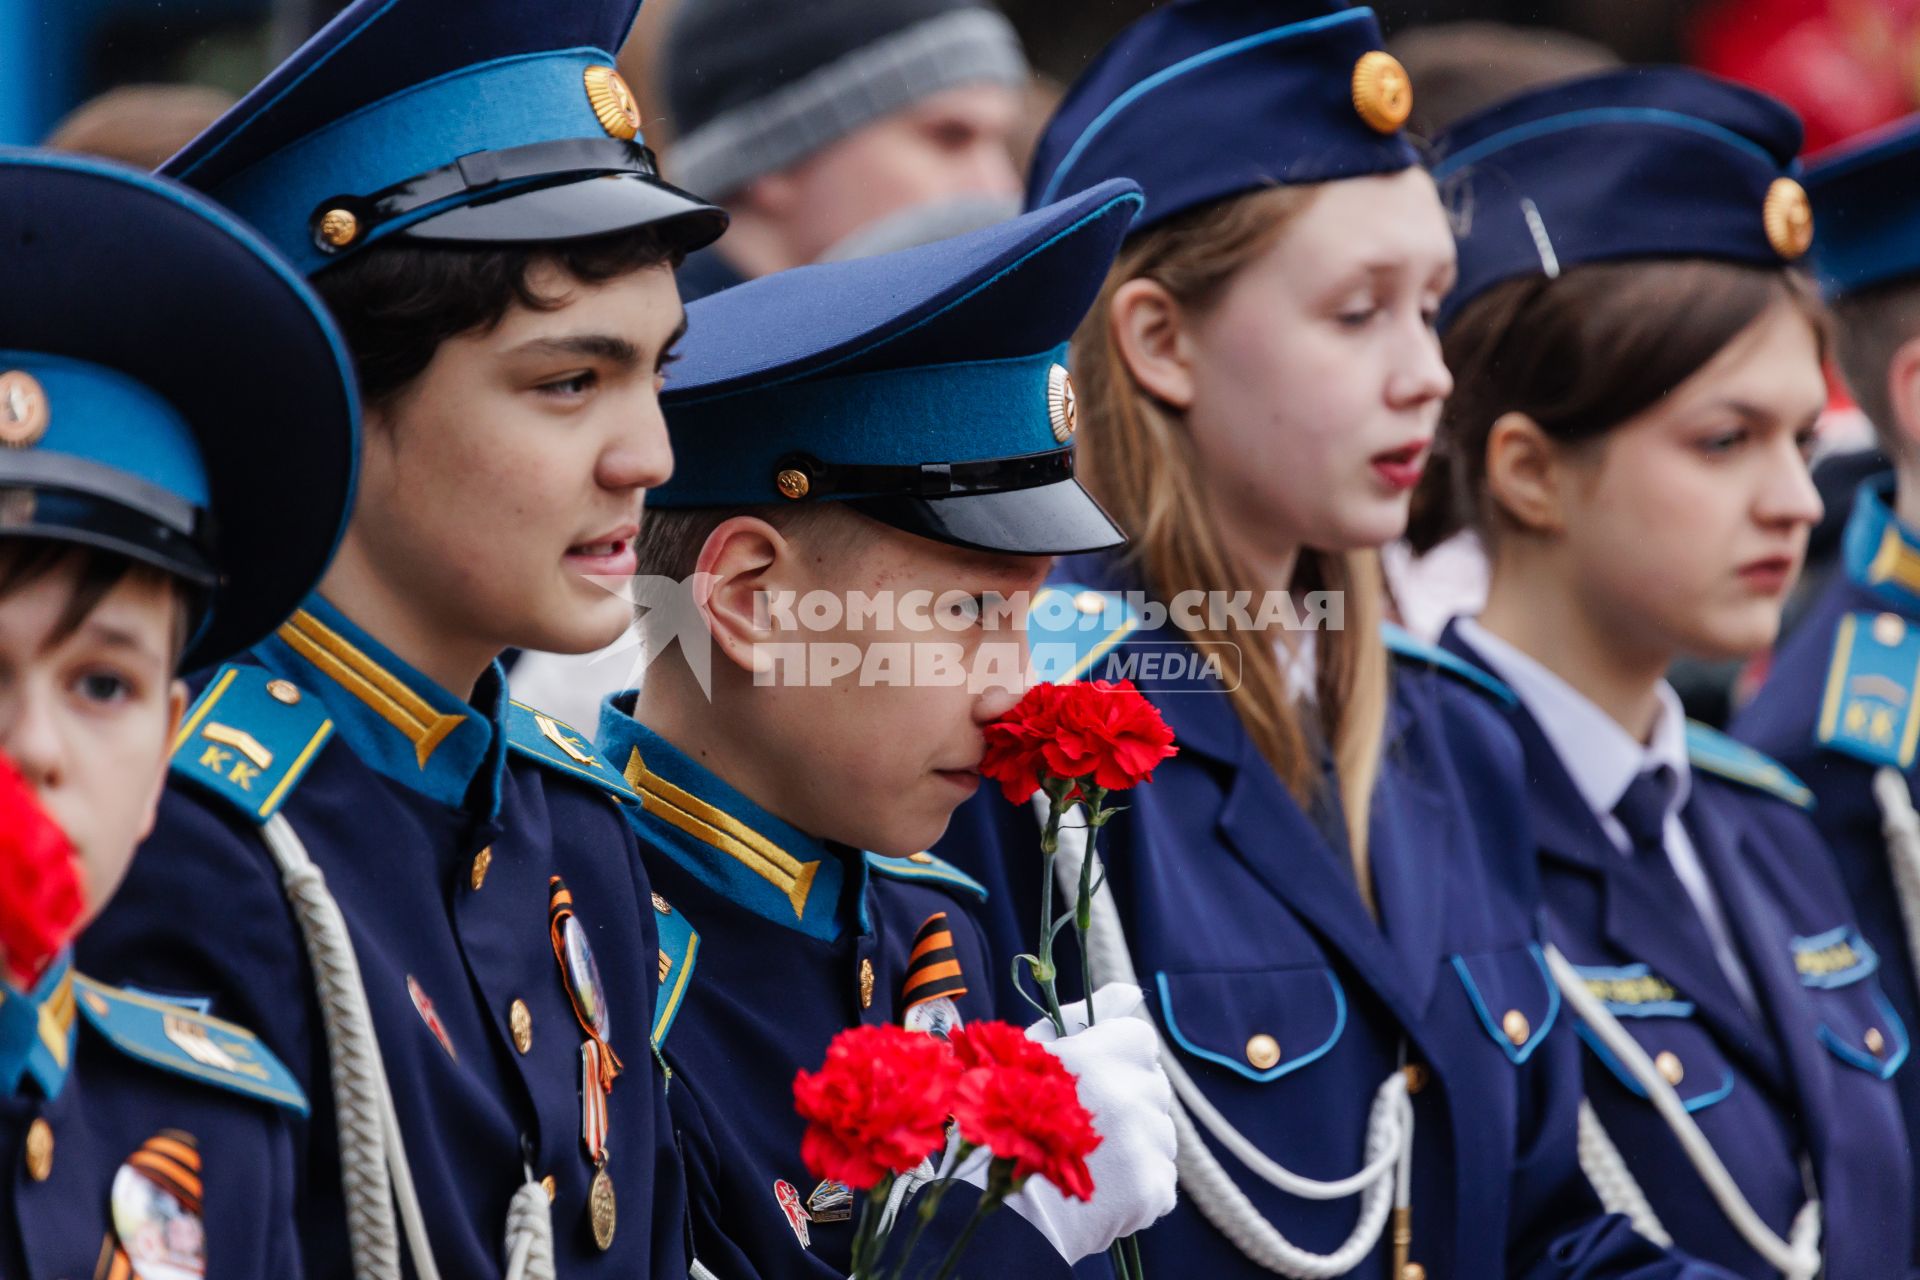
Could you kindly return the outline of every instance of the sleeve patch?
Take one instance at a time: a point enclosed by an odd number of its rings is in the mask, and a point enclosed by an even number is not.
[[[308,1105],[304,1092],[288,1070],[254,1034],[241,1027],[176,1003],[116,988],[76,975],[77,1000],[88,1024],[120,1052],[165,1071],[307,1115]]]
[[[700,942],[699,935],[682,913],[655,893],[653,900],[659,937],[658,980],[655,1017],[651,1033],[651,1043],[656,1053],[663,1048],[690,984]]]
[[[175,776],[189,781],[242,814],[250,822],[261,825],[280,808],[332,734],[334,728],[322,701],[260,667],[230,664],[222,668],[193,705],[175,740],[171,767]]]

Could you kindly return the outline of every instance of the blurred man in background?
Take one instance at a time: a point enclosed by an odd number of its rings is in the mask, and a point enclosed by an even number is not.
[[[664,163],[673,182],[711,193],[734,217],[722,243],[690,259],[678,279],[688,301],[747,279],[826,258],[858,256],[871,235],[888,247],[939,237],[1002,219],[1018,210],[1021,185],[1009,149],[1030,75],[1016,32],[998,10],[972,0],[828,0],[800,7],[780,0],[682,0],[669,25],[660,58],[675,141]]]

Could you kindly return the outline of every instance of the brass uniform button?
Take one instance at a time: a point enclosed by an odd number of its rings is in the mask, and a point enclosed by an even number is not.
[[[1531,1025],[1525,1015],[1516,1009],[1508,1011],[1502,1018],[1501,1029],[1511,1043],[1518,1047],[1524,1046],[1531,1036]]]
[[[1401,1274],[1401,1280],[1426,1280],[1426,1272],[1424,1266],[1416,1262],[1409,1262],[1403,1268]]]
[[[792,468],[787,468],[779,471],[776,476],[776,486],[781,496],[789,500],[797,500],[805,498],[810,490],[810,481],[805,472]]]
[[[909,854],[907,859],[911,862],[919,864],[930,864],[934,862],[934,857],[929,853],[922,851]]]
[[[509,1014],[509,1024],[514,1044],[518,1052],[524,1055],[530,1050],[532,1041],[532,1023],[530,1011],[524,1000],[516,998],[511,1004]]]
[[[1654,1064],[1659,1073],[1669,1085],[1676,1086],[1681,1084],[1685,1076],[1685,1069],[1679,1057],[1671,1051],[1663,1051],[1655,1057]]]
[[[540,1183],[550,1203],[554,1201],[557,1195],[557,1182],[555,1176],[550,1174],[542,1178]]]
[[[1904,638],[1906,630],[1905,621],[1897,615],[1889,612],[1882,612],[1876,616],[1872,624],[1872,634],[1876,641],[1887,647],[1897,647]]]
[[[1245,1048],[1245,1054],[1249,1063],[1258,1070],[1266,1070],[1277,1064],[1281,1058],[1281,1047],[1274,1037],[1264,1033],[1253,1035],[1248,1041]]]
[[[862,1009],[870,1008],[872,1004],[875,984],[875,974],[871,959],[862,958],[859,968],[859,996]]]
[[[1864,1034],[1864,1043],[1869,1053],[1877,1057],[1881,1056],[1886,1047],[1885,1038],[1880,1029],[1871,1027]]]
[[[1803,187],[1789,176],[1774,179],[1764,200],[1762,213],[1763,225],[1769,243],[1784,260],[1792,261],[1804,256],[1811,246],[1815,235],[1814,219],[1809,199]]]
[[[492,859],[491,846],[486,846],[474,857],[471,868],[470,883],[473,890],[477,891],[481,889],[486,878]]]
[[[1104,612],[1107,603],[1105,597],[1100,592],[1088,590],[1076,595],[1073,602],[1076,610],[1084,615],[1095,615]]]
[[[655,891],[651,896],[652,904],[657,913],[664,915],[672,915],[672,908],[665,898]]]
[[[25,1145],[25,1161],[28,1174],[34,1182],[45,1182],[51,1174],[54,1148],[54,1139],[51,1127],[44,1118],[35,1118],[29,1127]]]
[[[1430,1072],[1428,1067],[1422,1064],[1413,1063],[1405,1066],[1403,1070],[1406,1080],[1407,1091],[1411,1095],[1416,1095],[1423,1091],[1430,1079]]]
[[[268,682],[266,689],[269,695],[276,700],[286,705],[297,705],[301,698],[300,690],[292,683],[283,679],[273,679]]]
[[[1404,125],[1411,113],[1413,96],[1410,78],[1404,67],[1396,58],[1382,50],[1371,50],[1357,61],[1352,74],[1351,89],[1353,106],[1364,123],[1381,134],[1393,134]]]
[[[335,249],[343,248],[353,243],[359,234],[360,225],[356,216],[346,208],[329,209],[322,217],[319,226],[319,238],[325,245]]]

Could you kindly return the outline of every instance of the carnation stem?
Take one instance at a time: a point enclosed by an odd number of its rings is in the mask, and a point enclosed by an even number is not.
[[[1102,806],[1107,792],[1104,788],[1086,787],[1087,823],[1087,837],[1081,867],[1074,915],[1075,931],[1081,958],[1086,998],[1086,1020],[1089,1027],[1095,1025],[1094,993],[1097,989],[1095,965],[1090,943],[1091,910],[1094,868],[1097,862],[1096,845],[1100,828],[1109,814]]]
[[[875,1251],[873,1237],[877,1227],[876,1203],[884,1204],[889,1197],[894,1177],[890,1174],[883,1176],[864,1197],[851,1251],[851,1276],[862,1277]]]
[[[898,1254],[892,1280],[904,1280],[913,1253],[918,1246],[936,1212],[940,1202],[952,1184],[953,1178],[937,1180],[922,1192],[916,1210],[916,1224],[905,1246]]]
[[[1012,1190],[1011,1181],[1007,1173],[1001,1166],[1010,1166],[1012,1162],[995,1158],[985,1187],[973,1213],[951,1247],[933,1280],[950,1280],[955,1275],[965,1251],[986,1218],[1003,1204]]]
[[[1067,1035],[1067,1029],[1057,994],[1057,969],[1053,961],[1053,914],[1054,864],[1058,848],[1058,834],[1066,806],[1066,797],[1072,785],[1071,781],[1049,779],[1045,785],[1049,801],[1048,817],[1041,839],[1042,866],[1041,913],[1038,947],[1038,961],[1034,966],[1035,980],[1041,991],[1047,1014],[1059,1035]]]

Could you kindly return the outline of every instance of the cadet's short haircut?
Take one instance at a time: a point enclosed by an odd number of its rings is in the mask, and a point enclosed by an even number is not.
[[[1908,277],[1840,299],[1832,305],[1837,324],[1836,360],[1854,399],[1873,425],[1879,446],[1891,456],[1901,457],[1913,452],[1904,440],[1889,393],[1888,372],[1894,357],[1903,346],[1920,337],[1920,281]]]
[[[706,540],[719,525],[739,515],[761,519],[789,539],[806,539],[811,555],[829,556],[855,544],[866,529],[867,518],[832,501],[805,505],[777,504],[691,508],[646,508],[635,543],[638,574],[681,581],[693,573]]]
[[[560,299],[535,292],[529,281],[536,268],[552,264],[580,283],[595,285],[650,267],[677,267],[684,255],[654,229],[642,228],[599,237],[551,244],[458,247],[400,240],[377,245],[317,275],[313,282],[338,323],[354,360],[362,397],[369,406],[386,406],[426,369],[441,343],[465,333],[490,330],[516,305],[547,311],[560,305]]]
[[[78,578],[48,641],[56,645],[74,634],[106,597],[127,579],[167,586],[174,606],[168,663],[175,668],[186,644],[188,619],[196,613],[196,592],[175,575],[118,553],[47,538],[21,537],[0,539],[0,603],[70,563],[78,563]]]

